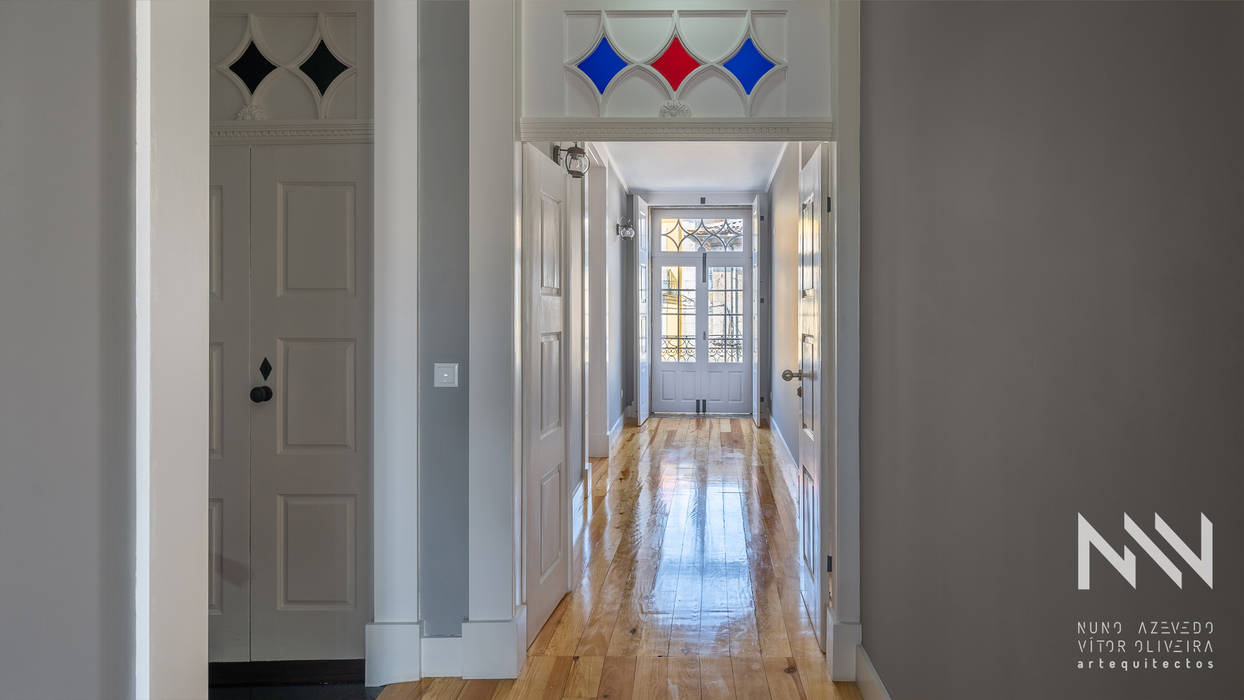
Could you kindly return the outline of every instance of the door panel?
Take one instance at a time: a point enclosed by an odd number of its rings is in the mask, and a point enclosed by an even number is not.
[[[208,355],[209,369],[209,602],[209,658],[213,661],[250,661],[250,476],[251,404],[247,396],[252,372],[249,359],[250,331],[250,150],[247,146],[213,147],[210,155],[211,185],[209,193],[210,231],[209,240],[210,267],[209,286],[210,330]]]
[[[568,177],[563,168],[530,145],[524,145],[523,225],[524,355],[523,372],[524,391],[523,422],[525,454],[523,475],[524,587],[527,609],[528,645],[534,638],[569,588],[569,570],[565,536],[568,531],[567,455],[564,419],[567,398],[565,392],[565,299],[562,280],[568,278],[563,269],[568,229]]]
[[[750,335],[748,328],[750,317],[750,295],[748,291],[749,261],[737,255],[717,254],[709,253],[707,257],[706,291],[707,355],[704,371],[708,412],[745,414],[751,411],[750,392],[744,392],[745,381],[750,389]]]
[[[650,259],[649,215],[647,202],[640,195],[633,195],[636,254],[636,288],[637,292],[636,305],[636,423],[642,425],[649,416],[651,405],[651,367],[649,335],[650,277],[649,273]]]
[[[656,276],[653,286],[660,295],[656,312],[656,329],[654,333],[657,342],[654,363],[658,368],[659,390],[659,401],[654,401],[655,410],[666,412],[694,412],[700,395],[698,354],[700,345],[698,333],[699,265],[680,264],[653,264]]]
[[[252,660],[362,658],[364,627],[371,617],[370,411],[371,407],[371,236],[370,147],[365,145],[254,147],[252,154],[250,263],[253,277],[249,379],[272,389],[274,399],[252,406]],[[266,359],[272,368],[266,382],[258,369]]]
[[[800,580],[801,596],[811,618],[822,648],[825,643],[825,607],[829,602],[829,587],[824,573],[829,552],[823,534],[823,527],[826,522],[825,503],[833,499],[824,490],[830,480],[824,478],[825,457],[831,436],[822,432],[825,385],[822,369],[823,344],[822,327],[829,327],[823,313],[833,307],[825,304],[825,296],[833,291],[823,283],[822,269],[829,261],[826,256],[833,251],[823,245],[828,224],[827,200],[828,182],[827,152],[825,146],[818,146],[800,172],[800,222],[798,238],[800,362],[799,368],[800,420],[798,443],[799,482],[797,511],[800,540]]]

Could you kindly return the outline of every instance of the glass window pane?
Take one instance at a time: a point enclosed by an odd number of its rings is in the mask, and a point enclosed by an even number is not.
[[[708,270],[709,295],[707,300],[708,328],[707,354],[709,363],[741,363],[743,359],[743,268],[739,266],[710,266]]]
[[[697,268],[693,266],[662,266],[660,274],[662,290],[661,294],[660,339],[660,357],[663,362],[694,362],[696,353],[696,278]]]

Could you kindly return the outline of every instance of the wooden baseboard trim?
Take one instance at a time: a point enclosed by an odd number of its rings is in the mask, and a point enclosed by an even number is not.
[[[214,687],[233,686],[336,683],[363,683],[365,675],[365,659],[345,659],[341,660],[308,660],[241,662],[214,662],[209,664],[209,685]]]

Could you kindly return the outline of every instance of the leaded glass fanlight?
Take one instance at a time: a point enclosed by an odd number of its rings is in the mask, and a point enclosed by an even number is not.
[[[665,252],[738,251],[743,250],[743,218],[714,218],[704,219],[670,218],[662,220],[662,229],[661,250]]]

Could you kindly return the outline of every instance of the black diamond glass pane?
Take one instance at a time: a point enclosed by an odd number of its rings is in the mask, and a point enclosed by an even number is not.
[[[277,67],[267,59],[252,41],[239,58],[230,66],[230,70],[236,74],[253,94],[262,81]]]
[[[322,40],[312,53],[300,66],[300,70],[312,80],[323,95],[338,76],[348,68],[328,48]]]
[[[264,358],[259,368],[262,377],[266,380],[269,376],[271,372],[272,368],[267,358]]]

